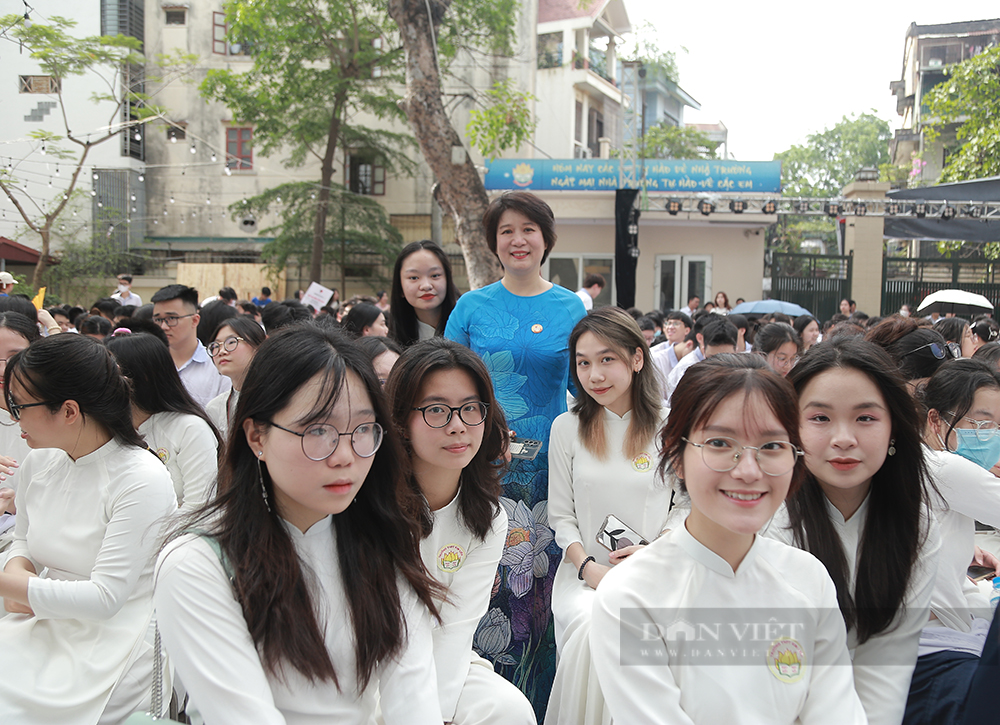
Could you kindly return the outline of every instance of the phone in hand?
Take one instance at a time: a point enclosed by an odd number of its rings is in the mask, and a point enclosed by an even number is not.
[[[609,551],[613,551],[638,544],[649,545],[643,537],[613,514],[609,514],[604,521],[597,533],[596,542]]]
[[[967,574],[972,580],[977,582],[987,579],[991,579],[996,576],[996,572],[992,567],[976,565],[973,565],[968,568]]]
[[[533,460],[538,454],[542,445],[541,441],[530,439],[520,439],[513,435],[510,440],[509,451],[512,458],[517,459]]]

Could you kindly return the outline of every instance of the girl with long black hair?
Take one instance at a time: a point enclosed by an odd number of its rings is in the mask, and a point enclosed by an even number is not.
[[[482,360],[465,346],[435,337],[408,347],[392,369],[386,388],[390,401],[393,423],[404,441],[410,458],[409,483],[425,503],[421,520],[421,556],[426,567],[448,591],[448,600],[441,605],[442,623],[434,629],[434,651],[440,701],[445,722],[457,724],[528,725],[536,721],[530,704],[518,689],[495,672],[491,664],[472,650],[479,619],[485,616],[508,530],[508,514],[500,504],[500,478],[497,464],[509,442],[504,416],[494,397],[490,377]]]
[[[801,437],[807,471],[803,485],[771,523],[766,534],[811,552],[824,563],[836,585],[838,602],[848,629],[856,688],[872,725],[897,725],[902,719],[921,630],[927,619],[941,542],[938,527],[930,513],[929,496],[933,491],[923,453],[921,418],[904,380],[888,355],[877,345],[854,338],[838,338],[812,348],[787,376],[798,394]]]
[[[105,344],[115,357],[123,373],[132,382],[132,414],[134,424],[149,446],[165,464],[170,474],[181,510],[191,511],[205,503],[212,494],[217,472],[220,435],[206,413],[195,401],[182,383],[171,358],[168,347],[153,334],[141,333],[118,334],[108,339]]]
[[[298,325],[272,336],[260,346],[247,372],[220,471],[218,496],[182,523],[160,555],[154,598],[162,640],[200,718],[211,724],[260,723],[373,722],[377,689],[386,724],[440,725],[442,720],[434,675],[431,622],[441,590],[420,561],[418,517],[422,503],[406,483],[399,463],[404,457],[371,364],[346,338],[311,325]]]
[[[423,240],[407,244],[397,257],[393,272],[391,295],[392,311],[389,322],[391,336],[404,347],[417,341],[443,335],[449,317],[459,298],[459,291],[454,282],[450,263],[444,250],[432,241]]]
[[[15,535],[0,581],[0,594],[10,615],[0,620],[0,640],[6,665],[0,680],[0,723],[117,724],[148,700],[152,675],[152,648],[144,641],[150,621],[153,563],[161,521],[177,507],[167,469],[149,452],[133,425],[129,385],[108,349],[83,335],[59,334],[37,341],[8,360],[3,384],[8,409],[32,450],[20,467]]]

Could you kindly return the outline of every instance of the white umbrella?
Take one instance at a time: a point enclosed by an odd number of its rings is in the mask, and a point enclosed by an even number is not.
[[[929,314],[935,312],[942,314],[949,313],[965,316],[993,312],[995,306],[985,296],[958,289],[945,289],[933,293],[924,298],[917,310],[918,313]]]

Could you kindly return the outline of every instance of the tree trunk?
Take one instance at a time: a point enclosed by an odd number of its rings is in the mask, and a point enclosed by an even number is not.
[[[489,203],[484,185],[467,153],[463,154],[464,161],[458,165],[452,162],[452,147],[464,147],[460,137],[453,127],[443,103],[440,78],[426,0],[390,0],[388,6],[389,14],[398,25],[405,54],[406,72],[406,92],[402,104],[425,159],[438,180],[437,198],[445,212],[451,215],[455,223],[456,236],[465,260],[470,286],[475,289],[495,281],[502,276],[502,269],[496,257],[487,246],[481,221]],[[430,0],[436,30],[440,20],[450,7],[450,0]]]
[[[36,292],[43,284],[50,250],[51,228],[51,222],[47,220],[45,226],[39,230],[41,241],[41,248],[38,261],[35,268],[32,281],[32,286]]]
[[[324,246],[332,180],[334,155],[339,142],[339,132],[341,124],[341,114],[346,97],[346,93],[342,92],[336,96],[330,122],[325,153],[321,165],[321,183],[317,203],[316,219],[314,225],[309,277],[311,282],[322,283],[321,277],[322,271]]]

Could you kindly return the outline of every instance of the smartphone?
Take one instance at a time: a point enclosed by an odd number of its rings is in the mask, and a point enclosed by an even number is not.
[[[613,551],[637,544],[648,545],[647,541],[633,529],[623,522],[613,514],[609,514],[604,521],[597,533],[596,541],[609,551]]]
[[[510,439],[510,443],[509,450],[512,458],[517,459],[533,460],[537,456],[542,444],[541,441],[530,439],[519,439],[515,436]]]
[[[991,579],[997,575],[993,568],[979,565],[973,565],[968,568],[968,576],[974,581],[981,581],[987,579]]]

